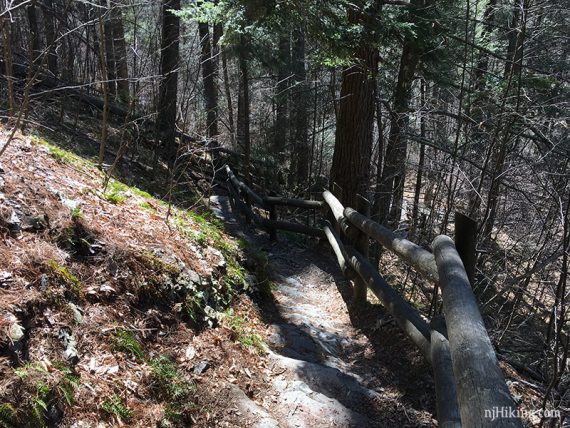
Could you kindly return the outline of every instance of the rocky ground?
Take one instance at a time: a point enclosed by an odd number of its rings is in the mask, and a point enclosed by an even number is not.
[[[353,426],[402,427],[434,426],[434,392],[429,370],[419,355],[409,351],[410,346],[389,318],[385,316],[376,304],[348,312],[347,305],[351,291],[349,282],[343,280],[332,256],[324,245],[316,242],[297,243],[284,240],[273,245],[252,230],[243,235],[242,227],[231,213],[226,198],[216,196],[211,199],[216,213],[243,236],[264,249],[272,265],[275,287],[272,300],[262,304],[260,314],[268,325],[267,341],[269,348],[266,358],[271,361],[272,371],[260,396],[252,400],[236,391],[235,402],[242,416],[256,426],[305,427]]]

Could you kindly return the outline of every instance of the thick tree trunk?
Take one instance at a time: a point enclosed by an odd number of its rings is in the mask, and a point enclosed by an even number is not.
[[[378,51],[363,39],[354,57],[354,64],[345,70],[343,74],[335,138],[335,144],[330,179],[331,188],[336,191],[338,188],[337,196],[345,206],[357,207],[358,194],[365,196],[368,189],[370,174],[370,160],[373,135],[374,113],[374,90],[378,61]],[[363,19],[357,8],[351,7],[348,13],[350,21],[356,23]]]
[[[217,68],[215,65],[215,61],[212,56],[212,48],[209,25],[206,23],[198,23],[201,49],[201,67],[204,90],[205,105],[207,118],[206,128],[208,137],[212,138],[218,135],[218,102],[217,79]]]
[[[160,135],[164,148],[166,157],[171,167],[173,166],[176,156],[175,130],[176,120],[178,74],[179,58],[179,41],[180,19],[170,11],[180,9],[180,0],[162,0],[162,26],[161,57],[160,66],[162,79],[160,83],[159,94],[158,117],[158,123]]]

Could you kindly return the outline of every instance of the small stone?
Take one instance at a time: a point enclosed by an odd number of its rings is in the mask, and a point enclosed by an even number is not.
[[[196,349],[191,345],[190,345],[186,348],[185,355],[185,356],[187,360],[191,360],[195,357],[196,353]]]
[[[65,359],[69,361],[72,364],[77,364],[79,361],[79,356],[76,347],[77,343],[75,337],[71,332],[66,329],[61,329],[58,336],[62,342],[65,347],[64,355]]]
[[[81,324],[83,320],[83,315],[79,307],[77,307],[74,303],[70,302],[69,301],[68,305],[71,310],[73,314],[74,321],[78,324]]]
[[[197,375],[201,375],[202,374],[208,370],[210,366],[210,363],[207,361],[202,361],[196,365],[193,369],[193,373]]]
[[[9,331],[9,336],[12,341],[13,342],[17,342],[21,340],[24,336],[25,332],[25,329],[19,324],[18,320],[13,314],[9,314],[8,319],[11,323]]]

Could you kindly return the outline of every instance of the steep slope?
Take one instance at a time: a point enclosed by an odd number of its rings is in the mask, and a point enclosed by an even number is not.
[[[239,243],[224,233],[222,225],[199,205],[187,211],[172,207],[140,190],[112,180],[106,191],[102,190],[103,174],[88,160],[78,157],[38,138],[18,134],[0,161],[0,412],[0,426],[109,426],[129,423],[135,426],[186,426],[193,423],[207,426],[216,384],[212,380],[211,373],[233,373],[234,382],[240,384],[249,378],[241,366],[257,364],[263,341],[257,331],[255,309],[243,291],[255,292],[257,283],[241,266],[243,251]],[[0,129],[0,147],[6,142],[7,130]]]

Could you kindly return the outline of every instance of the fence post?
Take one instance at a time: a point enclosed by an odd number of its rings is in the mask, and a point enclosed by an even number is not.
[[[477,237],[477,222],[469,217],[459,212],[455,212],[455,240],[457,252],[462,260],[470,282],[472,286],[474,285],[476,261],[477,259],[476,249]]]
[[[523,426],[515,411],[517,409],[506,384],[490,339],[486,329],[462,262],[451,238],[441,235],[433,240],[433,249],[438,270],[443,301],[443,306],[448,332],[451,357],[457,388],[457,395],[463,428],[514,427],[519,428]]]
[[[351,235],[354,234],[351,243],[360,254],[367,259],[369,254],[369,240],[368,235],[351,225]],[[366,303],[367,299],[367,292],[368,288],[366,283],[359,278],[356,278],[353,297],[353,304],[358,306]],[[359,194],[356,210],[361,214],[368,217],[370,212],[370,205],[369,201]]]
[[[457,399],[457,395],[455,381],[452,368],[449,343],[447,339],[447,333],[444,316],[440,315],[436,315],[430,322],[431,335],[430,340],[430,348],[431,362],[434,374],[434,379],[436,394],[436,412],[439,426],[443,428],[461,428],[461,421]]]

